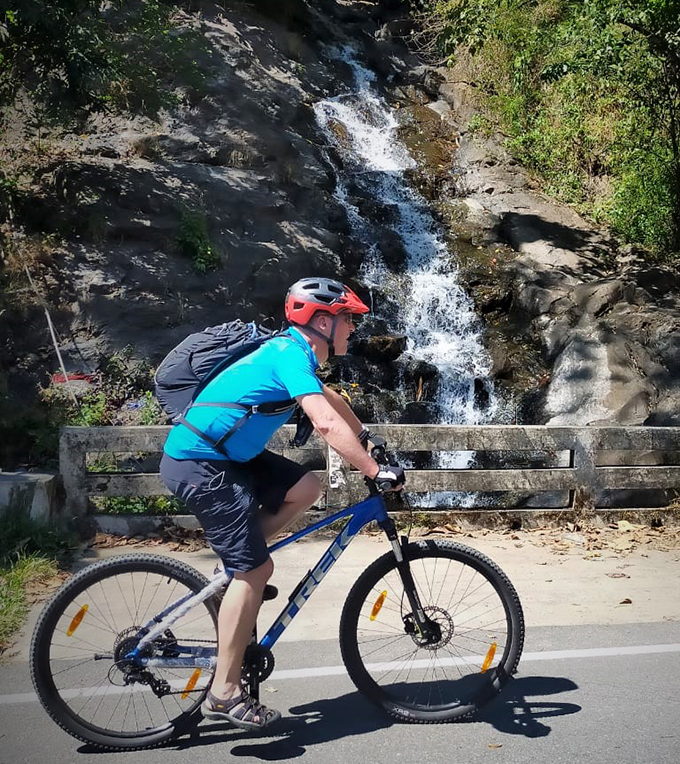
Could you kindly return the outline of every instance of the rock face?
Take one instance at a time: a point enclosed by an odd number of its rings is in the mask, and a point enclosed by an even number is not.
[[[235,318],[281,321],[284,291],[298,278],[315,274],[347,280],[361,291],[356,278],[365,251],[350,237],[346,211],[333,195],[336,168],[343,159],[325,146],[311,107],[316,100],[342,91],[352,80],[352,71],[326,47],[353,44],[365,59],[378,62],[385,77],[413,67],[402,44],[393,40],[400,26],[390,25],[378,41],[381,5],[357,8],[324,0],[318,3],[239,5],[226,11],[206,7],[186,23],[200,26],[212,50],[213,69],[200,89],[181,93],[181,105],[159,113],[157,120],[104,113],[90,118],[80,133],[48,135],[50,155],[35,168],[32,185],[18,206],[15,223],[23,227],[26,241],[51,241],[50,253],[31,262],[33,276],[50,307],[60,338],[67,372],[94,372],[102,357],[130,346],[134,355],[155,364],[183,337],[200,327]],[[6,384],[8,402],[24,403],[58,366],[41,307],[28,301],[0,312],[3,340],[0,350],[0,393]],[[383,329],[384,339],[365,344],[367,354],[385,364],[402,354],[404,342]],[[384,228],[379,246],[395,268],[404,268],[404,245]],[[357,197],[362,214],[379,226],[395,212],[374,200]],[[10,150],[11,134],[0,148]],[[199,241],[198,250],[182,243]]]
[[[430,182],[419,186],[442,211],[444,221],[454,233],[450,244],[461,260],[461,276],[487,324],[486,336],[495,376],[501,387],[513,386],[521,421],[556,424],[680,424],[680,278],[671,267],[649,263],[629,246],[624,246],[565,206],[561,206],[536,191],[527,173],[517,166],[497,140],[468,134],[467,124],[476,111],[474,90],[450,70],[439,69],[439,87],[428,108],[460,134],[453,170],[431,163]],[[428,128],[430,117],[417,123],[434,140],[441,140],[441,131]]]
[[[160,113],[157,120],[109,115],[93,116],[80,134],[50,135],[51,155],[35,169],[31,191],[15,216],[29,239],[53,241],[49,254],[42,250],[30,260],[33,276],[52,311],[68,372],[93,372],[101,356],[131,345],[134,354],[155,364],[172,346],[194,329],[234,318],[281,321],[284,290],[296,279],[311,274],[343,278],[362,291],[357,279],[366,247],[352,238],[345,209],[334,196],[335,175],[344,157],[324,144],[310,105],[339,91],[352,80],[351,68],[331,56],[327,46],[352,44],[378,76],[402,121],[405,139],[418,163],[410,181],[433,203],[446,230],[463,279],[487,323],[486,336],[497,382],[517,395],[517,421],[583,424],[593,422],[680,424],[680,278],[668,267],[651,265],[578,216],[535,192],[530,179],[494,140],[468,135],[466,126],[475,109],[472,88],[456,80],[455,71],[422,66],[404,47],[411,26],[398,17],[400,4],[315,2],[239,4],[225,12],[204,7],[198,22],[211,45],[216,64],[201,89],[183,93],[181,105]],[[360,417],[366,420],[432,422],[438,370],[403,354],[407,343],[385,323],[374,322],[356,334],[352,354],[325,371],[328,383],[344,385]],[[40,304],[28,303],[1,311],[0,390],[12,406],[21,404],[58,368]],[[399,235],[389,228],[396,210],[351,187],[347,196],[376,232],[375,244],[394,273],[403,273],[407,255]],[[475,382],[477,405],[483,407],[490,397],[482,379]],[[199,241],[199,251],[213,260],[203,268],[186,241]]]

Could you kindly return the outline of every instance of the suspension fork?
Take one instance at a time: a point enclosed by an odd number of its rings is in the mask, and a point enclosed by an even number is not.
[[[392,519],[388,517],[385,521],[379,523],[390,541],[397,563],[397,569],[401,578],[410,607],[415,627],[419,634],[426,644],[436,643],[441,637],[440,627],[425,615],[411,571],[408,553],[408,539],[405,535],[399,538],[396,528]]]

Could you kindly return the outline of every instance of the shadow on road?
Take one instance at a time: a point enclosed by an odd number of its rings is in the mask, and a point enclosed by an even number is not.
[[[477,716],[473,721],[488,723],[501,732],[528,737],[544,737],[550,734],[552,728],[542,721],[548,718],[578,713],[582,707],[573,703],[533,701],[528,698],[547,696],[574,690],[579,687],[572,680],[561,677],[524,676],[510,681],[502,693]]]
[[[235,730],[229,724],[215,723],[204,723],[192,734],[174,742],[169,747],[185,751],[201,746],[224,744],[231,745],[231,755],[237,757],[250,757],[264,761],[283,761],[303,756],[308,748],[349,737],[364,735],[393,726],[394,722],[356,691],[333,699],[323,699],[290,708],[289,713],[267,733],[257,734]],[[470,722],[489,724],[500,732],[532,738],[548,736],[552,729],[546,722],[549,718],[577,713],[581,708],[578,704],[553,701],[549,702],[534,699],[571,691],[579,688],[572,680],[561,677],[530,676],[513,679],[493,702]],[[82,753],[94,752],[88,745],[78,749]]]

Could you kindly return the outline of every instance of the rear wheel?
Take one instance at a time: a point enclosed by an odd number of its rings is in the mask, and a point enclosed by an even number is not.
[[[469,716],[493,698],[516,669],[524,641],[523,613],[515,589],[500,568],[477,550],[450,542],[421,541],[407,545],[410,568],[423,611],[432,624],[436,636],[429,643],[420,636],[398,571],[396,557],[391,551],[377,560],[361,575],[350,592],[342,613],[340,632],[342,655],[349,674],[359,690],[397,719],[408,722],[434,723],[451,721]]]
[[[141,554],[114,557],[86,568],[68,581],[55,595],[42,612],[33,635],[30,660],[33,683],[42,704],[56,723],[76,738],[103,749],[129,750],[156,746],[189,728],[200,719],[199,710],[214,669],[138,667],[126,657],[139,641],[139,628],[185,594],[199,592],[209,581],[189,566],[169,558]],[[202,647],[215,650],[217,635],[217,605],[211,598],[188,612],[145,649],[145,657],[187,657],[189,648]]]

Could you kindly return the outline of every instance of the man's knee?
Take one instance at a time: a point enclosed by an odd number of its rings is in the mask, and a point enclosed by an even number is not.
[[[310,472],[305,475],[288,491],[285,497],[286,502],[293,503],[307,507],[311,506],[317,502],[322,492],[322,487],[320,481],[314,474]]]
[[[246,572],[239,572],[235,573],[235,578],[247,582],[255,588],[263,588],[272,575],[274,570],[274,563],[271,557],[268,557],[266,561],[258,567]]]

